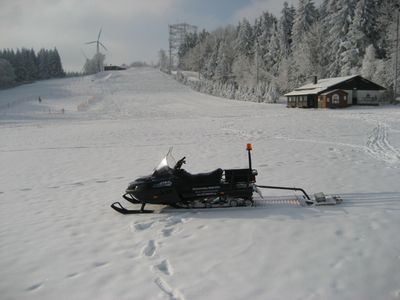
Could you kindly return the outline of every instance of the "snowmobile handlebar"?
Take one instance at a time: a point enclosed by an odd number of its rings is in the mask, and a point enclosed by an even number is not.
[[[187,163],[186,162],[186,160],[185,162],[186,157],[181,158],[183,159],[178,160],[178,161],[175,166],[174,169],[177,170],[181,169],[182,165]]]

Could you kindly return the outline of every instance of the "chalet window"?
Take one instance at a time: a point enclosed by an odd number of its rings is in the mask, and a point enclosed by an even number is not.
[[[339,102],[340,96],[338,94],[334,94],[332,97],[332,104],[339,104],[340,100]]]

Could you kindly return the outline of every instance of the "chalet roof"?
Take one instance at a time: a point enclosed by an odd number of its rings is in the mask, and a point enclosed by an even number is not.
[[[349,94],[345,91],[341,89],[335,89],[333,90],[327,91],[321,94],[322,95],[327,95],[337,92],[341,91],[342,92],[346,94],[346,95]]]
[[[340,83],[356,77],[360,75],[353,75],[351,76],[341,77],[318,79],[317,84],[311,83],[309,83],[298,88],[297,88],[293,91],[284,95],[285,96],[309,95],[315,95],[320,93],[330,88],[331,87]]]

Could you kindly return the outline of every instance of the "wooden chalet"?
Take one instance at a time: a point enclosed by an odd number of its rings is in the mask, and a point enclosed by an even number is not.
[[[383,87],[358,75],[351,76],[321,79],[314,78],[314,82],[300,87],[289,93],[285,94],[287,98],[287,107],[318,108],[341,108],[353,105],[378,105],[382,101],[383,93],[386,89]]]

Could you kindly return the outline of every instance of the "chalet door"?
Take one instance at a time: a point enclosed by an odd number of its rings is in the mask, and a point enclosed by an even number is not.
[[[307,98],[307,106],[313,108],[318,108],[318,99],[317,97],[319,96],[313,95],[308,95]]]
[[[353,89],[352,94],[352,103],[353,105],[357,105],[358,100],[357,97],[357,89]]]

